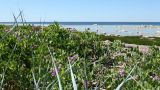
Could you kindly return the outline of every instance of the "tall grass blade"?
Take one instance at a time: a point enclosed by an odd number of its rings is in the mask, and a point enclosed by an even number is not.
[[[59,90],[63,90],[62,87],[59,75],[57,69],[55,61],[55,59],[54,59],[49,47],[48,48],[49,52],[51,56],[53,64],[55,69],[57,80],[58,80]]]
[[[20,14],[21,18],[21,20],[23,27],[24,25],[24,18],[22,14],[23,13]],[[24,12],[21,10],[20,10],[18,11],[20,12]]]
[[[6,68],[4,71],[3,69],[2,78],[0,84],[0,90],[2,90],[3,86],[4,79]]]
[[[74,76],[71,64],[70,63],[70,59],[69,62],[69,66],[71,74],[72,82],[74,90],[77,90],[77,86],[76,81],[74,77]]]
[[[18,24],[17,20],[20,16],[22,12],[21,11],[17,17],[16,18],[13,12],[13,15],[15,23],[13,24],[12,28],[10,28],[9,32],[8,32],[0,39],[2,40],[10,33],[11,33],[16,26],[18,26]]]
[[[32,75],[34,82],[34,83],[36,90],[40,90],[38,84],[36,80],[35,75],[32,69]]]

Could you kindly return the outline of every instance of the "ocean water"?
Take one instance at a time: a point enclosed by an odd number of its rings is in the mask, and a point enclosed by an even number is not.
[[[90,30],[90,31],[94,32],[101,33],[109,35],[113,35],[130,36],[137,36],[141,35],[146,36],[158,36],[159,38],[160,34],[160,22],[58,22],[60,23],[62,27],[66,28],[70,28],[75,29],[79,31],[84,31],[89,28]],[[40,23],[42,22],[27,22],[28,24],[35,25],[44,25],[46,26],[51,24],[54,22],[46,22]],[[0,22],[0,24],[4,24],[11,25],[15,23],[13,22]]]

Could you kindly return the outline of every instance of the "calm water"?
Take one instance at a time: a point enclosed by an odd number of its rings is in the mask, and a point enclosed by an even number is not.
[[[90,28],[91,31],[96,32],[98,31],[98,33],[105,33],[110,35],[111,34],[117,35],[130,36],[144,35],[145,36],[160,36],[160,22],[60,22],[61,25],[65,28],[72,28],[80,31],[84,31],[85,29]],[[53,23],[54,22],[47,22],[43,23],[37,22],[28,22],[28,24],[35,25],[42,25],[42,24],[46,26]],[[11,22],[0,22],[0,24],[6,24],[11,25],[15,23]]]

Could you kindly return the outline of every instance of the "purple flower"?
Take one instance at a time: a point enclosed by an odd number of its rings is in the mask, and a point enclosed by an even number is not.
[[[69,59],[71,63],[72,62],[78,59],[78,55],[72,55],[74,56],[68,57],[68,61]]]
[[[149,52],[149,47],[145,46],[139,46],[139,52],[143,53],[144,54],[150,53]]]
[[[56,72],[56,68],[52,70],[51,75],[52,77],[53,75],[53,77],[57,75],[58,72],[59,74],[60,68],[59,66],[57,69],[57,74]]]
[[[156,76],[152,77],[152,80],[155,81],[159,81],[160,79],[160,77]]]
[[[124,69],[125,68],[120,68],[119,73],[120,76],[123,77],[127,74],[126,73]]]
[[[75,55],[71,57],[70,56],[70,60],[76,60],[76,56]]]

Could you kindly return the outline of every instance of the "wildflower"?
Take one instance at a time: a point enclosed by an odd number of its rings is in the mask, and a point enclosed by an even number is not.
[[[17,36],[17,38],[20,42],[21,41],[21,37],[19,36]]]
[[[76,56],[75,55],[71,57],[70,56],[70,60],[76,60]]]
[[[152,77],[152,80],[155,81],[159,81],[160,79],[160,77],[156,76]]]
[[[159,81],[160,79],[160,77],[155,74],[151,72],[149,73],[150,77],[150,79],[151,77],[153,81]]]
[[[68,57],[68,60],[70,60],[70,62],[74,61],[78,59],[78,55],[73,55],[72,57]]]
[[[58,72],[59,74],[60,68],[59,66],[57,69],[57,74],[56,72],[56,68],[52,70],[51,75],[52,77],[53,75],[53,77],[57,75]]]
[[[123,77],[127,74],[126,73],[124,69],[120,69],[119,71],[119,75],[122,77]]]
[[[145,46],[139,46],[139,52],[144,53],[142,54],[147,54],[149,51],[149,47]]]
[[[126,75],[125,69],[125,65],[127,64],[123,63],[120,67],[119,65],[120,70],[119,68],[119,74],[122,78],[123,77]]]
[[[125,70],[123,69],[125,68],[121,68],[119,71],[119,75],[122,77],[124,77],[126,74]]]

